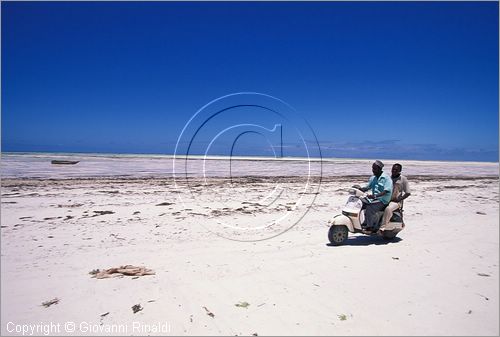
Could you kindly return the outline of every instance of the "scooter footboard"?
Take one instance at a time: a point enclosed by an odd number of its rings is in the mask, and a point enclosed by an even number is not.
[[[405,226],[404,223],[398,222],[390,222],[385,226],[383,226],[379,229],[382,231],[390,231],[395,233],[396,234],[403,230]]]

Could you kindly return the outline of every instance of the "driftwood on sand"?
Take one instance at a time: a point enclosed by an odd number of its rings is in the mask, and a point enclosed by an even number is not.
[[[138,276],[151,275],[155,275],[154,271],[145,267],[141,266],[126,265],[115,268],[112,268],[104,270],[99,270],[99,269],[89,272],[89,274],[93,275],[92,277],[99,279],[128,276]]]

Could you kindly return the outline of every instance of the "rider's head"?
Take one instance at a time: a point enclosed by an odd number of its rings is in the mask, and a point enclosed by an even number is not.
[[[402,165],[398,163],[397,163],[392,166],[391,174],[392,172],[392,177],[398,177],[401,173],[402,169]]]
[[[379,177],[382,173],[382,169],[384,165],[381,161],[377,160],[373,163],[372,167],[372,171],[375,176]]]

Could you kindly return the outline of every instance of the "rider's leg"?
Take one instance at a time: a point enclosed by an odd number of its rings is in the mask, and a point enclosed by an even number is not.
[[[377,220],[375,215],[378,211],[382,211],[386,206],[381,201],[377,200],[378,201],[374,201],[367,205],[365,213],[367,228],[376,229],[378,228]]]

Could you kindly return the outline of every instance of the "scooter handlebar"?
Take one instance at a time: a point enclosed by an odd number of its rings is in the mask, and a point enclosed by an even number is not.
[[[362,198],[366,198],[367,194],[361,190],[353,187],[349,190],[349,194],[351,194],[361,199]]]

